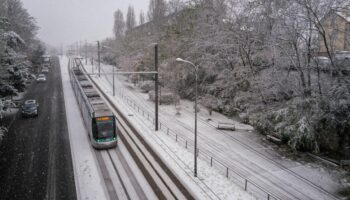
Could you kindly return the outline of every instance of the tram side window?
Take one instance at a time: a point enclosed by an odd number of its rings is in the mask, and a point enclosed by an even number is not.
[[[98,139],[98,132],[97,128],[96,119],[93,119],[92,122],[93,122],[92,125],[92,131],[93,137],[94,139]]]
[[[97,139],[105,139],[110,138],[115,136],[114,129],[115,131],[115,127],[114,118],[112,117],[102,117],[96,119],[96,125],[97,133],[95,137],[95,135],[93,136]]]

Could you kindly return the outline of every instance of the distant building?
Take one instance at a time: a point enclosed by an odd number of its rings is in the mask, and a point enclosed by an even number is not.
[[[343,51],[350,51],[350,9],[344,9],[346,8],[342,9],[332,10],[321,20],[321,23],[324,28],[326,33],[327,43],[330,51],[336,52]],[[326,54],[327,51],[322,37],[320,36],[319,42],[320,48],[319,52],[322,55]]]

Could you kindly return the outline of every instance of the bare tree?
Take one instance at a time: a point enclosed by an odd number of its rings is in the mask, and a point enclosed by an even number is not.
[[[168,13],[174,13],[178,12],[184,8],[185,4],[182,0],[170,0],[168,3]]]
[[[119,8],[114,14],[114,26],[113,30],[115,37],[115,38],[119,38],[123,36],[124,34],[125,26],[125,22],[124,20],[122,11]]]
[[[126,19],[126,30],[129,31],[130,31],[135,27],[136,23],[134,8],[133,6],[129,6],[128,9]]]
[[[148,13],[148,17],[149,21],[157,21],[161,19],[165,16],[166,12],[166,2],[163,0],[150,0],[149,8]]]
[[[139,25],[141,25],[145,23],[145,16],[143,11],[141,9],[139,17]]]

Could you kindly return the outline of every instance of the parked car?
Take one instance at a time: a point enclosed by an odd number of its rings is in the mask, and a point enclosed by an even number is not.
[[[350,52],[342,52],[335,55],[335,62],[338,67],[339,67],[342,72],[348,74],[350,71]]]
[[[329,58],[327,57],[321,56],[317,56],[319,57],[314,57],[313,60],[312,65],[313,63],[314,67],[319,67],[320,70],[328,70],[331,63]]]
[[[47,67],[43,67],[41,71],[43,73],[49,73],[49,69]]]
[[[38,82],[46,82],[46,76],[43,74],[39,74],[36,80]]]
[[[38,116],[38,111],[39,105],[36,100],[26,100],[23,105],[22,108],[22,117],[25,117]]]

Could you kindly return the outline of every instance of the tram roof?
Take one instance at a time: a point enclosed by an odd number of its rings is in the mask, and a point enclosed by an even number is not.
[[[86,96],[95,114],[95,117],[110,116],[114,115],[113,114],[108,107],[97,91],[93,86],[89,80],[87,79],[86,75],[82,73],[79,69],[74,69],[74,72],[84,93]]]

